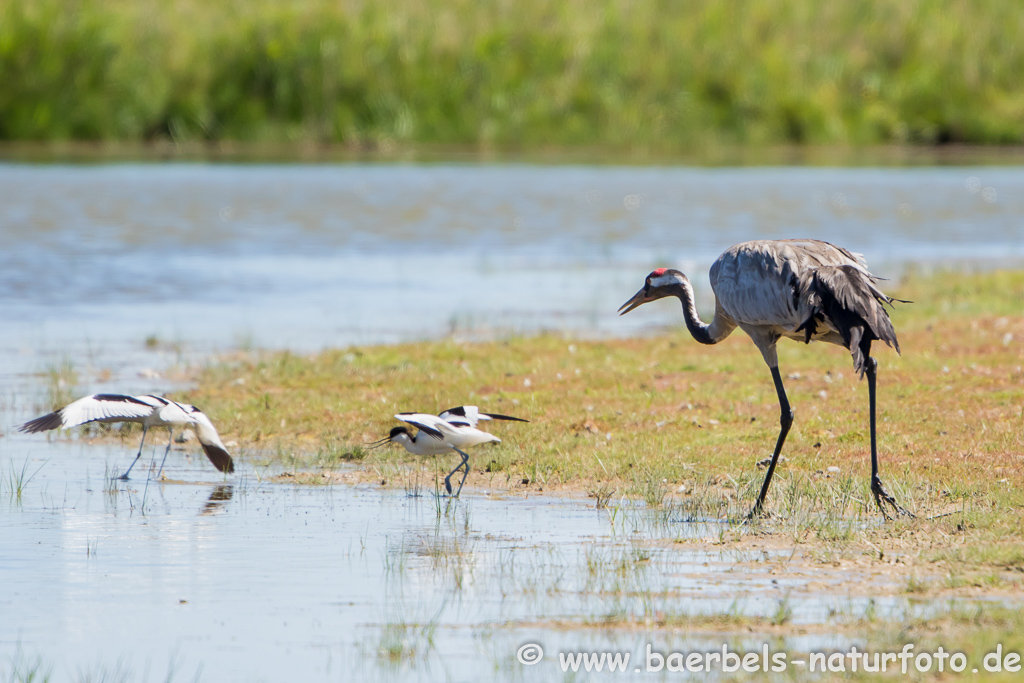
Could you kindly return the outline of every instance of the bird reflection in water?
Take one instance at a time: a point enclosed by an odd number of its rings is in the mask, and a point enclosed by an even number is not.
[[[219,485],[213,489],[205,505],[199,515],[211,515],[221,510],[225,502],[231,500],[233,495],[233,485]]]

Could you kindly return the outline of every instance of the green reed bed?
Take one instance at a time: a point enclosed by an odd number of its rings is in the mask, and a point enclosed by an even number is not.
[[[722,0],[636,3],[623,0],[443,0],[324,0],[200,2],[196,0],[0,0],[0,140],[203,141],[338,143],[377,150],[412,144],[542,148],[548,146],[680,150],[716,144],[948,142],[1018,145],[1024,136],[1019,76],[1024,66],[1024,4],[1010,0],[870,0],[854,3],[822,3],[811,0]]]

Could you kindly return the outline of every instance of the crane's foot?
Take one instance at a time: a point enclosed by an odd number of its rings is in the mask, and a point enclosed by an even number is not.
[[[743,516],[743,523],[748,525],[757,522],[768,520],[774,517],[771,513],[766,511],[756,512],[753,510]]]
[[[871,490],[880,511],[887,520],[892,520],[893,518],[886,509],[886,505],[890,506],[896,516],[904,516],[912,518],[916,517],[915,515],[897,503],[896,499],[886,490],[877,476],[872,476]]]
[[[763,519],[771,517],[771,513],[767,512],[764,508],[763,502],[759,500],[755,504],[749,513],[744,516],[744,522],[749,523],[757,519]]]
[[[128,473],[127,472],[118,477],[115,477],[115,480],[128,481],[129,479]]]

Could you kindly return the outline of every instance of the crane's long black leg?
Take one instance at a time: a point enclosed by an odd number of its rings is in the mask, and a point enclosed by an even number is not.
[[[895,499],[884,487],[880,479],[877,449],[876,428],[876,384],[877,362],[874,358],[868,357],[865,368],[868,381],[869,397],[871,461],[872,472],[871,479],[871,489],[879,509],[886,518],[890,518],[884,504],[890,505],[896,514],[914,517],[914,515],[897,503]]]
[[[145,439],[147,432],[147,427],[143,424],[143,432],[142,437],[137,455],[135,459],[123,475],[117,478],[123,480],[128,480],[130,472],[141,456],[142,451]]]
[[[464,474],[457,493],[453,494],[456,498],[461,492],[462,486],[468,473],[468,454],[458,449],[452,448],[462,456],[462,461],[445,477],[445,484],[446,490],[451,496],[452,492],[452,487],[450,481],[450,477],[465,466],[467,471]]]
[[[769,464],[761,490],[752,510],[748,515],[748,519],[763,514],[763,507],[773,474],[784,443],[793,422],[793,414],[786,394],[778,367],[770,367],[780,405],[780,431],[773,455]]]

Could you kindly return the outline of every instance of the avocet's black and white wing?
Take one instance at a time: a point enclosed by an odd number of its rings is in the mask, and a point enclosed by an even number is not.
[[[180,403],[159,397],[148,397],[167,402],[157,413],[160,420],[169,425],[186,425],[192,427],[196,434],[200,444],[211,463],[221,472],[230,473],[234,471],[233,460],[222,442],[216,429],[208,417],[199,409],[193,405]]]
[[[38,418],[29,421],[18,427],[19,432],[34,433],[61,428],[69,428],[92,422],[101,422],[108,423],[124,421],[135,422],[142,422],[162,405],[150,396],[138,397],[116,394],[94,394],[77,400],[58,410]]]
[[[449,433],[451,425],[438,416],[428,414],[410,413],[400,413],[393,416],[399,420],[405,422],[416,427],[429,436],[443,442],[447,440],[443,427],[448,427]]]
[[[193,420],[193,427],[204,451],[211,463],[221,472],[230,473],[234,472],[233,460],[222,442],[216,429],[205,413],[190,405],[182,406],[190,410],[190,415]]]
[[[472,427],[476,427],[479,421],[484,420],[499,420],[529,422],[525,419],[506,415],[480,412],[478,406],[466,405],[448,409],[440,413],[439,417],[451,424]]]
[[[220,471],[229,473],[234,471],[233,461],[208,417],[194,406],[179,403],[163,397],[151,395],[133,396],[117,394],[94,394],[77,400],[56,411],[25,423],[18,428],[22,432],[33,433],[60,428],[69,428],[92,422],[136,422],[143,425],[143,433],[136,459],[121,478],[126,480],[135,463],[140,458],[148,429],[159,426],[167,427],[171,430],[165,455],[170,451],[174,427],[190,427],[195,430],[199,441],[211,463]]]

